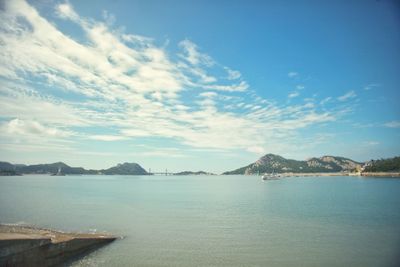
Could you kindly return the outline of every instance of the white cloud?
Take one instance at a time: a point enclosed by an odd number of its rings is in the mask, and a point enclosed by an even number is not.
[[[66,3],[62,3],[56,6],[55,11],[56,9],[56,14],[60,17],[65,19],[69,19],[75,21],[79,21],[80,19],[76,12],[73,9],[71,5],[67,2]]]
[[[236,92],[242,92],[248,89],[249,87],[249,86],[245,81],[241,81],[241,82],[237,84],[225,85],[207,85],[203,86],[205,89],[221,91]]]
[[[190,68],[190,72],[195,75],[199,77],[201,83],[212,83],[217,81],[217,79],[216,78],[212,76],[207,74],[204,69],[198,68]]]
[[[187,60],[190,64],[195,65],[203,64],[207,66],[211,66],[214,64],[214,60],[209,56],[200,52],[199,51],[198,46],[194,43],[187,39],[185,39],[179,43],[179,45],[183,50],[184,54],[180,55],[183,59]]]
[[[289,94],[288,97],[289,98],[294,98],[300,95],[300,93],[298,92],[293,92]]]
[[[337,98],[338,100],[343,102],[344,101],[351,99],[357,96],[354,90],[350,91],[343,95]]]
[[[9,137],[16,138],[24,137],[29,136],[29,137],[48,138],[64,138],[73,135],[73,133],[69,131],[58,128],[50,127],[44,125],[36,121],[26,121],[16,118],[2,124],[0,128],[3,134],[7,134]]]
[[[213,92],[202,92],[204,93],[200,93],[199,96],[211,98],[217,97],[218,95],[217,93]]]
[[[126,137],[117,135],[92,135],[88,137],[89,139],[103,141],[117,141],[126,139]]]
[[[304,107],[309,108],[314,108],[315,106],[315,104],[311,102],[308,102],[304,104]]]
[[[57,28],[39,15],[36,10],[23,1],[6,2],[6,11],[9,16],[22,16],[26,20],[12,20],[10,26],[10,20],[5,21],[12,29],[1,35],[1,41],[5,44],[1,58],[11,71],[30,73],[37,76],[51,75],[59,78],[53,81],[70,80],[76,80],[76,92],[87,95],[113,99],[117,96],[121,96],[128,93],[139,93],[157,90],[167,95],[172,96],[183,87],[184,80],[175,66],[167,57],[162,49],[155,47],[150,43],[145,46],[141,46],[134,49],[127,46],[122,40],[121,34],[111,32],[104,23],[96,22],[90,22],[79,17],[68,4],[61,4],[58,9],[63,18],[70,19],[81,27],[86,34],[89,41],[89,45],[79,43],[60,32]],[[107,87],[112,83],[114,87]],[[30,25],[33,30],[27,26]]]
[[[237,70],[233,70],[227,67],[223,68],[226,70],[228,75],[227,78],[227,79],[231,80],[235,80],[241,78],[241,73],[238,71]]]
[[[303,85],[297,85],[296,88],[297,90],[301,90],[305,88],[305,86]]]
[[[81,115],[87,114],[87,111],[80,108],[53,98],[48,96],[44,96],[25,86],[18,84],[10,83],[2,81],[0,89],[0,101],[1,105],[0,116],[7,118],[17,118],[28,121],[31,120],[38,121],[44,124],[49,124],[60,125],[64,127],[89,125],[93,123],[88,113],[88,119]]]
[[[367,85],[364,87],[364,90],[371,90],[375,88],[380,87],[381,85],[376,83],[372,83]]]
[[[391,121],[384,124],[385,127],[394,128],[400,128],[400,121]]]
[[[288,73],[288,75],[289,78],[294,78],[299,76],[300,75],[296,72],[292,72],[294,71]]]
[[[331,101],[332,99],[332,97],[327,97],[325,98],[319,102],[321,103],[319,104],[323,105]]]

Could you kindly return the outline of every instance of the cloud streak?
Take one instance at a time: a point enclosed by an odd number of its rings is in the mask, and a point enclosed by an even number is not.
[[[392,121],[385,123],[384,126],[390,128],[400,128],[400,121]]]
[[[353,91],[350,91],[343,95],[337,98],[338,100],[343,102],[356,97],[358,95],[354,92],[356,91],[351,90]]]

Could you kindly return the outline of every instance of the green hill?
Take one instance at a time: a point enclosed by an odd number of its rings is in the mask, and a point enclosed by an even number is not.
[[[361,167],[362,164],[347,158],[331,156],[325,156],[318,158],[312,158],[305,161],[294,160],[292,159],[287,159],[281,156],[273,154],[267,154],[255,162],[244,167],[239,168],[235,170],[222,173],[225,174],[246,174],[269,173],[273,172],[278,173],[291,172],[296,173],[329,172],[352,171]]]
[[[129,163],[125,162],[127,163],[119,164],[118,165],[105,170],[100,171],[104,174],[109,175],[146,175],[148,174],[146,170],[142,168],[139,164],[135,163]]]
[[[364,168],[364,172],[400,172],[400,157],[394,157],[392,158],[376,160],[373,160],[367,163]]]

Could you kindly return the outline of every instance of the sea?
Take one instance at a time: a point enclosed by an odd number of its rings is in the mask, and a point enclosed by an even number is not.
[[[388,178],[344,177],[301,177],[283,178],[279,180],[263,181],[260,176],[88,176],[66,176],[27,175],[10,177],[0,177],[0,223],[11,223],[29,225],[66,231],[107,233],[120,236],[119,240],[75,262],[72,266],[271,266],[361,266],[400,266],[400,179]]]

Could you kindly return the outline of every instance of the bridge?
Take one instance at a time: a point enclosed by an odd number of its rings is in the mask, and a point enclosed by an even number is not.
[[[149,175],[166,175],[164,176],[174,175],[174,173],[170,172],[168,172],[167,168],[164,172],[156,171],[151,171],[151,169],[149,169],[148,174]]]

